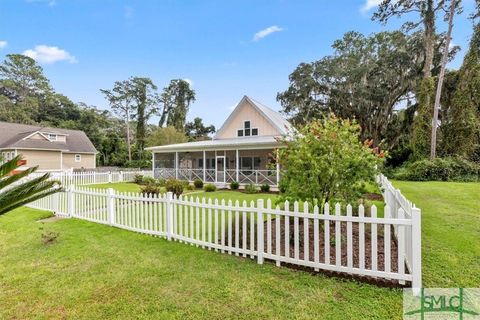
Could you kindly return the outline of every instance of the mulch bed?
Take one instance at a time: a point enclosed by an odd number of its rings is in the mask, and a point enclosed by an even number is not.
[[[384,229],[383,225],[377,225],[377,270],[385,271],[384,234]],[[353,257],[352,261],[354,269],[359,267],[359,228],[358,223],[352,223],[352,253]],[[372,254],[371,231],[370,224],[365,224],[365,269],[371,269],[372,263]],[[389,287],[400,287],[397,280],[388,280],[365,276],[358,276],[348,275],[347,278],[354,278],[363,281]],[[339,222],[341,226],[341,266],[347,266],[347,222]],[[398,255],[397,244],[393,234],[393,228],[391,228],[390,254],[391,272],[397,272],[398,268]],[[330,242],[328,245],[330,248],[330,264],[336,265],[336,248],[335,241],[336,237],[335,228],[335,222],[330,221]],[[325,262],[324,221],[319,221],[319,263],[325,263]],[[308,261],[314,261],[314,230],[313,221],[310,219],[308,233]],[[299,234],[299,259],[303,260],[305,256],[304,235],[304,228],[303,219],[299,218],[298,224]],[[282,218],[280,225],[280,254],[285,257],[285,223]],[[293,218],[290,218],[290,226],[289,257],[294,257],[295,250],[293,233],[294,229]],[[275,219],[272,219],[271,226],[271,253],[276,254],[276,237],[275,233],[276,223]],[[284,264],[288,267],[313,272],[313,268],[296,265]],[[321,270],[318,272],[336,276],[345,277],[344,273]],[[265,253],[269,250],[267,246],[268,241],[267,236],[267,222],[265,222],[264,247]]]
[[[306,271],[311,273],[319,273],[342,278],[355,279],[364,282],[386,287],[402,287],[397,280],[390,280],[381,278],[348,274],[341,272],[335,272],[321,269],[317,272],[312,268],[282,262],[282,265],[293,269]],[[381,271],[385,271],[384,234],[384,229],[383,225],[377,225],[377,270]],[[354,268],[359,268],[359,223],[352,223],[352,263]],[[365,223],[365,269],[371,269],[372,261],[371,224]],[[271,218],[271,249],[268,248],[267,229],[268,222],[265,222],[264,229],[264,252],[270,252],[276,255],[276,220]],[[341,226],[341,266],[347,266],[347,222],[339,222]],[[398,257],[397,244],[393,234],[393,229],[391,226],[390,256],[391,268],[391,272],[397,272],[398,268]],[[330,239],[329,243],[330,251],[330,265],[336,265],[335,226],[335,222],[330,220]],[[325,263],[324,221],[322,219],[319,223],[319,263]],[[308,260],[314,262],[314,229],[313,220],[309,220],[308,237],[309,241],[308,246]],[[304,229],[303,218],[298,218],[299,242],[299,259],[303,260],[305,256],[304,235]],[[294,240],[294,219],[290,216],[289,223],[289,257],[293,258],[295,253]],[[280,255],[285,257],[285,221],[282,217],[280,224]],[[248,227],[247,232],[247,247],[250,248],[250,231]],[[232,231],[232,243],[235,243],[235,235]],[[239,234],[241,238],[242,232],[240,227]],[[234,222],[231,230],[235,230]]]
[[[381,194],[375,193],[365,193],[364,195],[363,193],[363,198],[368,200],[377,201],[383,201],[383,196]]]

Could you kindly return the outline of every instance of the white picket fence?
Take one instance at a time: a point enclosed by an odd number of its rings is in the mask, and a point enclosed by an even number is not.
[[[380,176],[377,180],[384,191],[386,203],[383,217],[379,217],[375,205],[368,210],[361,205],[357,208],[337,204],[331,207],[327,204],[321,213],[319,207],[307,204],[285,202],[283,208],[278,207],[272,208],[271,200],[265,201],[235,203],[188,196],[174,197],[171,192],[158,196],[144,196],[140,194],[116,192],[112,189],[96,189],[71,186],[68,190],[34,202],[29,206],[52,211],[59,216],[73,217],[178,241],[239,256],[255,258],[261,265],[265,259],[274,260],[279,267],[283,263],[349,274],[394,280],[404,285],[407,280],[415,288],[421,288],[420,210],[416,208],[401,195],[384,176]]]
[[[50,180],[54,180],[59,181],[62,187],[67,187],[73,185],[78,186],[83,185],[100,184],[122,182],[129,182],[134,180],[135,175],[140,175],[153,177],[153,171],[143,170],[136,171],[123,171],[101,172],[90,171],[80,172],[54,172],[50,173]],[[45,173],[37,173],[37,172],[28,176],[29,179],[43,175]]]

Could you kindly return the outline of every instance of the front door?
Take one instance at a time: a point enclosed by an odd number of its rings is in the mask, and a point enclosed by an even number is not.
[[[216,173],[215,178],[216,176],[216,182],[223,183],[225,183],[225,156],[217,156],[216,159]]]

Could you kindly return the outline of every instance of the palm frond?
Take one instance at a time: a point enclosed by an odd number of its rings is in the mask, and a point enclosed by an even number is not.
[[[12,173],[19,167],[18,163],[22,158],[18,156],[10,160],[5,162],[0,165],[0,215],[26,204],[50,195],[61,190],[62,189],[57,187],[61,184],[57,181],[49,180],[50,174],[46,173],[37,177],[28,179],[30,175],[36,171],[37,167],[30,168],[14,174]],[[27,181],[22,181],[24,179]]]

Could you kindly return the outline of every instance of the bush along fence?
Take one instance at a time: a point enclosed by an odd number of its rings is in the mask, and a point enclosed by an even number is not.
[[[100,184],[109,183],[124,182],[128,182],[133,181],[136,175],[140,175],[153,177],[153,171],[143,170],[137,171],[123,171],[101,172],[88,171],[84,172],[54,172],[50,174],[50,179],[59,181],[63,187],[67,187],[73,185],[79,185]],[[43,174],[45,173],[35,173],[29,176],[32,178]]]
[[[147,195],[116,192],[112,189],[96,189],[72,186],[65,192],[58,193],[32,203],[32,207],[53,211],[56,215],[77,218],[178,241],[221,252],[256,259],[260,265],[266,259],[274,261],[278,267],[283,263],[321,270],[385,279],[404,286],[408,282],[415,288],[421,288],[421,264],[420,211],[397,191],[384,176],[379,176],[378,181],[383,190],[386,202],[383,218],[374,205],[368,211],[362,204],[358,207],[326,204],[323,210],[308,203],[284,203],[284,208],[273,207],[270,201],[259,200],[255,203],[209,200],[184,196],[176,197],[171,192],[160,195]]]

